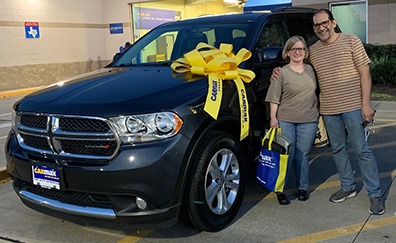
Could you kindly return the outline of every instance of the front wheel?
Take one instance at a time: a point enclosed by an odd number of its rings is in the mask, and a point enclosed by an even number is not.
[[[203,140],[193,158],[191,171],[189,176],[182,207],[182,219],[189,224],[201,230],[210,231],[217,231],[222,229],[228,225],[235,217],[242,203],[245,185],[246,175],[246,160],[238,141],[228,133],[217,131],[206,136]]]

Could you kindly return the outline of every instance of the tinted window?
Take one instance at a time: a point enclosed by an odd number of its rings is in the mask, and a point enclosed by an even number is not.
[[[290,36],[299,35],[303,37],[306,41],[308,46],[309,46],[316,42],[318,39],[315,34],[313,30],[313,21],[312,17],[291,17],[286,20],[287,25],[288,25]]]
[[[286,34],[281,21],[273,21],[268,23],[267,23],[263,29],[262,33],[260,35],[256,48],[259,49],[263,49],[267,47],[283,47],[286,41]]]
[[[146,64],[153,65],[176,60],[176,59],[182,57],[186,53],[196,48],[198,43],[203,42],[218,48],[221,43],[233,44],[233,52],[236,53],[243,46],[249,26],[249,23],[234,24],[236,23],[220,24],[209,24],[191,25],[190,26],[182,25],[166,27],[160,27],[155,29],[144,36],[136,43],[123,55],[117,60],[114,66],[122,66]]]

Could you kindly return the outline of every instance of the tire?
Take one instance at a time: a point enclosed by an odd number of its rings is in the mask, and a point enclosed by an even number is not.
[[[187,180],[181,212],[181,217],[184,222],[200,230],[213,232],[221,230],[231,223],[237,214],[241,205],[245,188],[246,174],[246,160],[238,141],[232,136],[225,132],[216,131],[206,136],[200,144],[192,160],[192,167]]]

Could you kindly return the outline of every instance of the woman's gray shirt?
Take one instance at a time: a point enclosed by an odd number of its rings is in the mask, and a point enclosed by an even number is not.
[[[318,110],[318,102],[316,92],[317,83],[313,69],[310,65],[304,64],[304,71],[300,73],[296,72],[288,65],[284,66],[280,72],[280,77],[272,82],[269,88],[266,98],[266,102],[275,103],[279,105],[277,116],[277,119],[283,121],[297,123],[303,123],[314,122],[318,120],[319,113]]]

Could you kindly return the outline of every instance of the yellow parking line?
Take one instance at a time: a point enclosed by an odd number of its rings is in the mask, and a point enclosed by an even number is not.
[[[4,139],[8,137],[7,136],[4,136],[0,137],[0,139]]]
[[[393,142],[383,143],[382,144],[370,145],[370,148],[373,149],[385,147],[395,146],[396,145],[396,141]],[[353,150],[350,150],[352,149],[348,150],[348,152]]]
[[[154,230],[145,230],[143,231],[139,231],[122,239],[116,243],[134,243],[145,237]]]
[[[6,91],[1,91],[0,94],[0,98],[5,98],[20,95],[24,95],[32,92],[44,86],[40,86],[38,87],[29,88],[16,90]]]
[[[375,121],[388,122],[395,122],[396,120],[394,119],[380,119],[382,118],[378,119],[375,118]]]
[[[369,126],[375,129],[377,128],[381,128],[386,127],[395,126],[396,124],[396,122],[392,122],[394,123],[389,123],[381,125],[377,125]]]
[[[320,232],[290,239],[277,242],[280,243],[294,243],[294,242],[298,243],[302,242],[307,243],[317,242],[331,239],[357,233],[361,230],[364,231],[370,230],[382,227],[391,225],[396,224],[396,216],[393,216],[385,218],[379,219],[367,222],[366,225],[363,223],[342,227],[335,229]],[[363,225],[365,227],[362,229]]]

